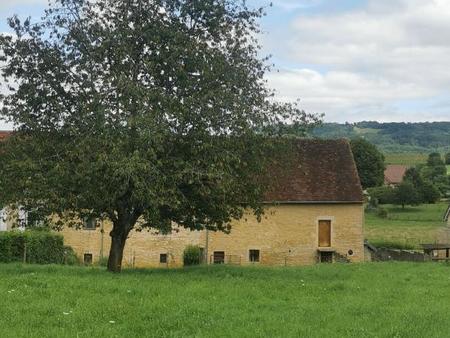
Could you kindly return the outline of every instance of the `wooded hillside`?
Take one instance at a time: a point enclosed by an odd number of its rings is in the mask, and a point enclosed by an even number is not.
[[[348,138],[363,137],[380,148],[383,152],[427,152],[434,151],[445,152],[450,150],[450,122],[403,123],[382,123],[370,121],[362,121],[364,122],[339,124],[340,123],[325,123],[321,126],[316,128],[312,133],[315,137],[332,138],[343,137]]]

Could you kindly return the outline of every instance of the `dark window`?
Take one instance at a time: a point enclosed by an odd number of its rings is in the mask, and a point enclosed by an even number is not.
[[[96,224],[97,222],[95,218],[91,217],[87,218],[85,218],[83,226],[83,229],[90,230],[95,230],[96,228]]]
[[[87,265],[91,265],[93,260],[93,255],[90,253],[85,253],[84,256],[84,264]]]
[[[256,250],[253,249],[249,250],[249,261],[252,262],[259,262],[260,260],[260,250]]]
[[[205,249],[201,247],[200,248],[200,261],[201,263],[205,263]]]
[[[160,254],[160,263],[167,263],[167,254],[163,253],[165,254]]]
[[[349,251],[348,249],[348,255],[351,256],[352,256],[354,252],[352,252],[354,251],[350,249]]]
[[[225,255],[224,251],[214,251],[213,256],[213,263],[216,264],[224,264],[225,260]]]
[[[332,263],[333,261],[333,252],[320,252],[320,262],[323,263]]]

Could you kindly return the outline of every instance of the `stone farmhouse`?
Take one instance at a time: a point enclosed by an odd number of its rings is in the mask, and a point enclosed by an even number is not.
[[[207,264],[228,264],[247,265],[251,264],[272,265],[307,265],[319,262],[347,261],[356,262],[364,261],[363,224],[363,198],[361,186],[349,144],[344,140],[314,140],[300,139],[295,142],[296,156],[273,172],[276,185],[265,198],[266,211],[261,222],[257,221],[253,215],[249,213],[242,219],[234,222],[230,233],[203,231],[193,231],[181,229],[165,236],[147,230],[131,232],[125,248],[123,266],[138,267],[178,267],[183,265],[183,252],[187,245],[198,245],[203,252]],[[92,219],[85,222],[82,231],[66,227],[62,232],[66,244],[72,247],[84,262],[88,264],[107,256],[109,251],[111,223],[107,221],[97,221]]]
[[[230,234],[208,231],[191,231],[180,227],[170,234],[165,235],[146,230],[130,232],[125,249],[123,267],[179,267],[183,265],[183,252],[187,245],[197,245],[203,250],[205,263],[210,264],[228,264],[247,265],[251,264],[272,265],[308,265],[320,262],[346,261],[353,262],[364,261],[363,221],[364,214],[362,189],[349,143],[345,140],[325,140],[299,139],[294,141],[295,156],[271,171],[274,182],[273,187],[266,195],[265,202],[266,211],[260,223],[250,212],[241,219],[232,223],[232,228]],[[73,248],[81,260],[88,265],[108,256],[110,245],[111,222],[90,219],[85,221],[82,229],[65,228],[60,232],[64,237],[65,244]],[[0,230],[9,230],[12,226],[3,222],[0,226]],[[9,134],[2,132],[0,137],[5,138]],[[26,220],[26,215],[18,215]],[[7,213],[3,210],[3,216]]]

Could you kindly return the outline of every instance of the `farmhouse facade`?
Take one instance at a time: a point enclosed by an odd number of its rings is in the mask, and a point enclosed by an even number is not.
[[[200,247],[208,264],[221,263],[244,265],[252,264],[273,265],[303,265],[341,260],[355,262],[364,261],[363,226],[363,198],[361,186],[349,144],[344,140],[316,140],[300,139],[295,141],[295,157],[273,169],[274,188],[267,193],[265,200],[266,211],[260,223],[250,212],[240,220],[234,221],[230,233],[178,229],[167,236],[144,230],[131,232],[125,248],[123,266],[138,267],[178,267],[183,265],[183,252],[187,245],[196,245]],[[89,264],[108,256],[110,241],[111,222],[106,221],[89,221],[81,231],[66,227],[62,231],[66,245],[71,246],[83,261]]]

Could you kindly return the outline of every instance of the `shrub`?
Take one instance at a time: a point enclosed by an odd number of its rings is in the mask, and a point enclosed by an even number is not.
[[[26,261],[27,263],[46,264],[51,264],[53,263],[60,264],[64,263],[67,250],[63,243],[63,237],[60,235],[48,232],[36,231],[26,231],[22,232],[18,231],[13,231],[9,232],[4,232],[0,233],[0,262]]]
[[[64,246],[64,264],[69,265],[76,265],[80,264],[80,261],[74,250],[69,246]]]
[[[375,197],[370,197],[368,203],[366,207],[366,210],[370,211],[371,210],[376,210],[378,207],[379,206],[379,202],[377,198]]]
[[[197,265],[201,263],[202,259],[202,251],[200,247],[192,245],[188,245],[185,249],[183,255],[183,259],[185,267],[186,266],[193,265]]]
[[[445,155],[445,163],[446,165],[450,165],[450,152],[447,152]]]
[[[384,208],[379,207],[378,209],[377,207],[376,213],[378,217],[386,219],[388,218],[388,211]]]
[[[389,204],[393,203],[395,195],[395,193],[394,188],[387,186],[381,186],[383,187],[379,187],[368,189],[369,194],[371,199],[376,199],[379,203],[380,204]]]

